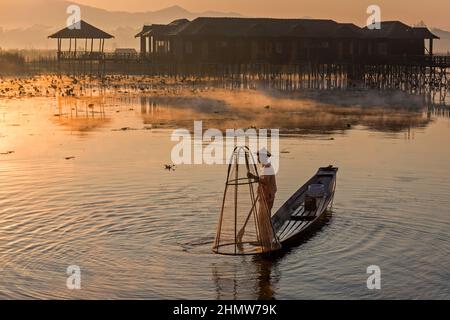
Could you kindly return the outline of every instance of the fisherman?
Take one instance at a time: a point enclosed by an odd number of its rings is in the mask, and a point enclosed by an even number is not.
[[[271,211],[273,207],[276,193],[277,191],[277,186],[276,182],[275,171],[272,166],[270,162],[271,154],[266,148],[263,148],[257,152],[258,161],[262,167],[262,174],[260,175],[259,182],[258,193],[262,196],[259,198],[264,198],[267,204],[267,208],[269,216],[271,216]]]
[[[251,173],[248,173],[248,178],[258,181],[258,204],[259,210],[257,210],[257,227],[259,231],[259,239],[263,252],[278,249],[279,244],[275,241],[274,233],[271,221],[271,211],[273,207],[276,193],[277,191],[275,172],[270,162],[271,154],[266,148],[263,148],[257,152],[258,163],[262,166],[262,172],[259,178]],[[238,239],[242,239],[245,227],[238,233]]]

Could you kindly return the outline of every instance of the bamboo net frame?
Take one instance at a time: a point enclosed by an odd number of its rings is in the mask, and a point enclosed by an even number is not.
[[[257,167],[252,154],[248,147],[235,147],[228,169],[227,177],[220,216],[218,224],[216,237],[213,249],[214,253],[228,255],[251,255],[265,253],[280,249],[281,246],[272,225],[271,217],[264,194],[258,187],[259,183],[259,176]]]

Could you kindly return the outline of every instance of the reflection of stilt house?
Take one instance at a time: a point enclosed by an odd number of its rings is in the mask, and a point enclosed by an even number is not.
[[[104,59],[104,48],[105,40],[113,38],[113,36],[91,25],[84,21],[80,21],[57,32],[49,37],[58,41],[58,50],[57,54],[58,60],[100,60]],[[64,44],[64,40],[66,40],[65,47]]]

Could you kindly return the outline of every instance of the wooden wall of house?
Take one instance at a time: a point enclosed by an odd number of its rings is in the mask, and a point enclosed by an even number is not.
[[[409,39],[407,40],[391,40],[389,43],[389,54],[392,55],[424,55],[425,53],[425,43],[423,39]]]
[[[395,57],[408,55],[412,55],[417,56],[425,54],[425,43],[423,39],[398,39],[394,40],[390,39],[375,39],[371,40],[367,40],[366,43],[367,50],[365,54],[368,57],[375,57],[382,58],[391,57],[395,56]]]
[[[355,62],[373,58],[383,58],[391,56],[414,55],[425,55],[425,45],[423,40],[400,40],[333,38],[286,38],[282,39],[262,37],[257,38],[235,37],[171,37],[170,39],[155,39],[155,43],[159,40],[163,40],[171,44],[159,48],[154,58],[158,60],[172,60],[182,63],[212,63],[235,64],[259,63],[282,64],[290,64],[304,62],[319,62],[323,63],[344,62]]]
[[[143,56],[144,55],[148,52],[147,47],[147,42],[148,42],[146,37],[141,36],[140,39],[140,52]]]
[[[205,37],[201,38],[191,37],[193,38],[173,39],[175,49],[174,54],[178,62],[195,63],[201,62],[206,63],[240,63],[261,62],[275,64],[281,64],[298,63],[304,61],[331,61],[336,59],[350,61],[362,54],[362,45],[359,40],[349,39],[343,39],[339,40],[331,39],[311,39],[289,38],[284,39],[268,38],[217,38]]]

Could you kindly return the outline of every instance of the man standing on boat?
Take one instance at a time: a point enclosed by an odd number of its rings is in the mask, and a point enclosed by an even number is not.
[[[258,162],[262,167],[261,175],[258,177],[248,172],[248,178],[258,181],[258,209],[256,212],[256,219],[259,241],[264,252],[275,250],[279,248],[279,243],[275,241],[275,237],[271,220],[271,211],[273,207],[276,193],[277,191],[275,172],[269,160],[272,155],[266,148],[262,148],[257,154]],[[245,229],[245,225],[238,234],[238,239],[241,241]]]
[[[260,194],[260,198],[265,200],[267,204],[267,208],[269,216],[271,216],[271,211],[273,207],[277,188],[275,172],[269,160],[272,155],[266,148],[262,148],[257,154],[258,160],[262,167],[262,172],[259,181],[258,193]]]

